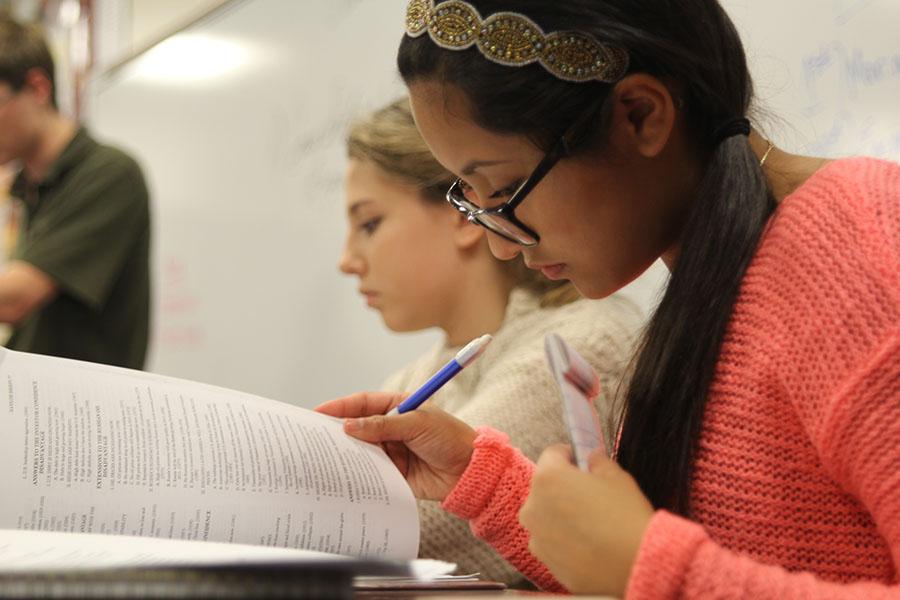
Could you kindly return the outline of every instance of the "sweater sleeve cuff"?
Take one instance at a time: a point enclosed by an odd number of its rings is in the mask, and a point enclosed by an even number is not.
[[[473,520],[483,512],[493,496],[498,483],[507,469],[513,454],[513,449],[506,434],[487,427],[478,427],[472,456],[469,464],[460,479],[441,505],[445,510],[465,520]]]
[[[706,532],[700,525],[660,509],[655,513],[646,530],[630,576],[625,597],[629,600],[668,598],[678,597],[686,572],[699,546],[708,539]]]

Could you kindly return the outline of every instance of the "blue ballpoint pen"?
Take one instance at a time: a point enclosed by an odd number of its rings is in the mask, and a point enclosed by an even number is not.
[[[426,400],[464,368],[470,364],[481,354],[492,339],[492,335],[486,334],[468,343],[461,351],[416,391],[397,406],[386,414],[392,415],[401,414],[416,409]]]

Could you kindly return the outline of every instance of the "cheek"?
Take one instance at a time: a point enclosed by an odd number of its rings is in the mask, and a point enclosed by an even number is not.
[[[435,295],[440,294],[442,280],[447,276],[453,256],[447,232],[435,224],[423,219],[398,220],[393,224],[386,223],[383,231],[373,239],[370,255],[370,268],[379,281],[375,283],[389,287],[393,301],[413,308],[432,303]]]
[[[439,325],[443,322],[447,293],[447,282],[451,272],[443,261],[439,243],[419,233],[416,237],[408,237],[391,249],[390,253],[394,260],[384,263],[385,269],[379,274],[382,293],[380,311],[386,326],[395,331],[416,331]]]
[[[574,178],[553,187],[555,193],[540,205],[542,213],[535,218],[535,227],[542,238],[534,257],[534,261],[565,262],[569,267],[571,280],[583,295],[594,299],[608,296],[631,281],[653,263],[666,248],[669,240],[662,222],[663,216],[656,213],[640,194],[640,190],[627,190],[616,184],[580,183]]]
[[[13,153],[14,157],[18,157],[22,150],[26,145],[25,127],[24,122],[13,113],[9,112],[0,119],[0,144],[6,150]]]
[[[535,262],[559,261],[569,262],[566,256],[583,249],[584,245],[595,238],[594,232],[593,195],[568,182],[560,181],[560,183],[551,182],[533,198],[526,198],[521,206],[516,211],[516,215],[527,225],[535,230],[540,237],[540,242],[536,249]]]

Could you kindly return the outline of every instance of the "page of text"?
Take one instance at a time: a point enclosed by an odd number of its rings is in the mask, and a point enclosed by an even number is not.
[[[4,453],[0,474],[6,488],[0,496],[0,528],[145,536],[172,539],[214,541],[306,549],[357,556],[410,560],[417,555],[419,530],[415,501],[403,478],[380,448],[346,437],[338,421],[301,408],[222,388],[139,372],[0,349],[0,383],[6,387],[6,403],[0,419],[0,446]]]

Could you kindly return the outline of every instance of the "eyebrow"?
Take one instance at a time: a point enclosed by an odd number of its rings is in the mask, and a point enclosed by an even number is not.
[[[349,216],[353,217],[357,211],[364,205],[369,203],[373,203],[374,201],[370,199],[362,199],[356,201],[351,204],[347,211]]]
[[[487,167],[502,164],[509,162],[510,161],[480,161],[476,160],[469,163],[462,169],[461,174],[463,176],[472,174],[477,170],[482,167]]]

